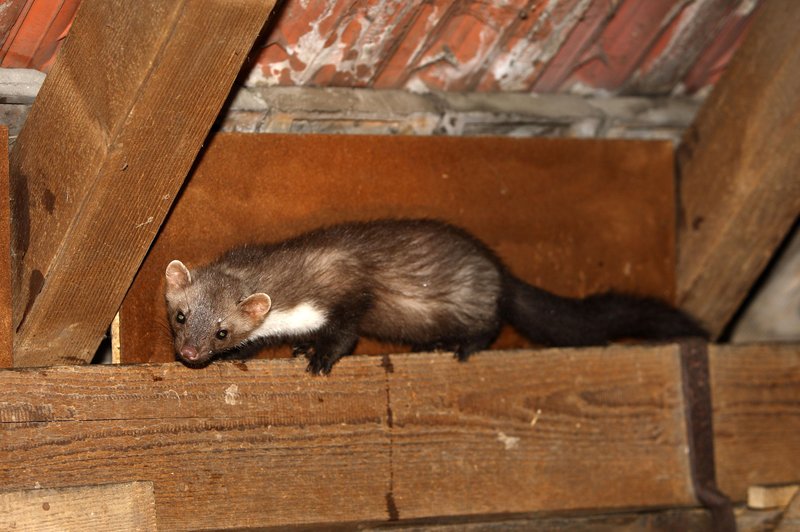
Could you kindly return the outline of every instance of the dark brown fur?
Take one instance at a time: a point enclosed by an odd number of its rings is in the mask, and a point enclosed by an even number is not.
[[[461,361],[492,343],[502,323],[507,321],[535,343],[547,345],[598,345],[623,336],[659,340],[675,337],[704,335],[701,329],[687,316],[658,301],[613,294],[574,299],[559,297],[524,283],[511,275],[491,250],[469,233],[446,223],[428,220],[384,220],[342,224],[314,231],[279,243],[235,248],[212,263],[190,273],[168,268],[167,302],[178,355],[189,353],[193,364],[205,363],[218,353],[257,339],[292,342],[297,352],[309,356],[309,371],[326,374],[341,356],[351,353],[360,335],[410,345],[419,350],[442,348],[453,350]],[[186,323],[178,323],[175,318],[179,311],[185,315]],[[270,330],[270,323],[295,325]],[[220,330],[227,332],[224,340],[213,336]],[[301,330],[305,324],[312,324],[311,330]]]

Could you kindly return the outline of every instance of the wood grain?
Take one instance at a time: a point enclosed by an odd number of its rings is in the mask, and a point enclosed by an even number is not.
[[[12,294],[12,281],[10,247],[11,237],[9,177],[8,152],[8,128],[0,125],[0,252],[0,303],[0,368],[12,368],[13,360]]]
[[[394,372],[390,374],[393,422],[393,493],[401,518],[518,512],[547,508],[568,510],[591,507],[617,508],[654,506],[659,501],[676,506],[694,502],[689,471],[677,350],[672,346],[650,349],[630,348],[548,351],[535,355],[525,351],[513,353],[483,352],[465,365],[435,354],[392,357]]]
[[[800,212],[800,180],[796,177],[800,162],[800,55],[796,52],[800,44],[800,10],[794,0],[766,0],[760,7],[747,37],[685,136],[678,158],[681,173],[680,194],[682,213],[679,230],[678,299],[680,305],[701,319],[715,335],[720,333],[733,315]]]
[[[159,530],[242,527],[271,524],[349,521],[356,517],[367,520],[383,520],[386,516],[385,496],[389,486],[389,442],[385,421],[387,397],[385,372],[378,359],[358,357],[338,366],[335,378],[313,378],[304,372],[305,363],[291,360],[246,364],[221,363],[197,372],[174,364],[158,366],[65,367],[1,372],[0,411],[0,484],[9,489],[68,486],[73,484],[148,480],[154,483]]]
[[[360,526],[358,530],[366,532],[390,531],[395,532],[611,532],[688,531],[714,531],[710,512],[703,508],[673,508],[654,511],[621,512],[587,515],[565,515],[497,516],[444,519],[440,518],[406,524]],[[781,510],[755,511],[744,508],[736,508],[736,523],[738,532],[763,532],[772,530],[781,517]],[[344,526],[339,528],[326,527],[326,530],[341,532],[354,528]]]
[[[303,360],[264,360],[216,363],[203,370],[191,370],[177,364],[1,370],[0,378],[0,484],[8,489],[53,488],[72,485],[147,480],[154,484],[159,529],[277,526],[293,524],[375,522],[414,518],[580,509],[694,505],[688,466],[677,347],[667,346],[571,350],[485,352],[460,365],[447,353],[344,358],[329,377],[307,376]]]
[[[747,487],[758,484],[784,484],[800,482],[800,345],[774,346],[712,346],[709,355],[714,423],[716,466],[718,485],[722,491],[737,501],[747,501]]]
[[[57,61],[43,85],[13,149],[11,160],[13,222],[15,366],[26,366],[89,362],[120,304],[139,265],[177,193],[247,53],[274,4],[274,0],[139,1],[84,1]]]
[[[775,532],[791,532],[800,529],[800,494],[797,494],[792,500],[786,508],[784,513],[778,525],[775,529]]]
[[[494,248],[520,277],[560,294],[579,295],[612,289],[672,299],[674,287],[674,171],[672,147],[664,142],[602,141],[559,139],[463,138],[386,136],[218,134],[212,139],[139,271],[121,309],[120,339],[123,362],[163,362],[175,360],[165,315],[163,280],[166,265],[176,257],[193,267],[210,260],[233,245],[276,241],[319,226],[347,220],[392,217],[433,217],[447,220],[469,229]],[[404,348],[361,342],[360,353],[392,353]],[[495,344],[499,348],[528,346],[520,337],[506,334]]]
[[[151,482],[132,482],[95,486],[88,486],[53,489],[38,489],[8,492],[0,492],[0,529],[5,530],[40,532],[83,532],[91,530],[116,531],[156,531],[156,519],[153,486]]]

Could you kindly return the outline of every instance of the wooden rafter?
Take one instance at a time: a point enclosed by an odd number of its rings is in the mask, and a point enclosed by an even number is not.
[[[0,368],[12,367],[13,361],[12,295],[11,272],[11,258],[8,252],[10,248],[10,206],[7,200],[9,193],[8,164],[8,128],[0,126],[0,200],[0,247],[2,251],[0,263]]]
[[[800,47],[800,5],[794,0],[764,0],[747,37],[686,135],[679,156],[682,217],[679,233],[677,284],[679,304],[703,321],[713,334],[718,335],[733,315],[800,212],[800,56],[797,52]]]
[[[11,155],[12,244],[14,292],[15,366],[85,363],[91,359],[225,99],[243,61],[273,7],[275,0],[140,0],[87,0],[82,3],[69,38],[40,92]]]

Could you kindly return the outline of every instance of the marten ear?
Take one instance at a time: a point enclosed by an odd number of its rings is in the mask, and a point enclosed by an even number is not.
[[[173,260],[166,268],[167,291],[182,290],[191,284],[191,276],[189,271],[181,261],[177,260]]]
[[[266,293],[255,293],[244,299],[239,305],[240,310],[250,317],[254,321],[259,322],[263,321],[271,307],[271,299]]]

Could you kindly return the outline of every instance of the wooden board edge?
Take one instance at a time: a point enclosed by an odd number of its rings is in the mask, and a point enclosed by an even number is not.
[[[0,368],[8,368],[13,366],[13,321],[11,255],[11,227],[10,223],[11,215],[8,148],[8,130],[6,126],[0,125]]]
[[[0,530],[100,530],[121,529],[143,531],[157,531],[153,482],[137,481],[124,483],[0,492]]]

